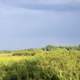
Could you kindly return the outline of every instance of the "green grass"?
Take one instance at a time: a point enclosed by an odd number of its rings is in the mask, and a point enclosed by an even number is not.
[[[80,50],[78,49],[71,49],[71,47],[68,51],[67,49],[62,47],[63,48],[52,48],[50,45],[51,49],[50,48],[46,49],[48,50],[38,49],[22,50],[12,51],[8,53],[9,52],[5,53],[7,52],[2,52],[0,55],[0,80],[80,80]]]

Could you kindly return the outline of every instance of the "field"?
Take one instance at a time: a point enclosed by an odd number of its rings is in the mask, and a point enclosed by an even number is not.
[[[80,46],[68,47],[57,47],[49,45],[49,46],[44,47],[46,48],[32,49],[17,50],[11,51],[0,51],[0,80],[80,80]]]

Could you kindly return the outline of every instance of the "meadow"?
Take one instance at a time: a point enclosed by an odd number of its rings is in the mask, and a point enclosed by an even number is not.
[[[43,48],[27,49],[21,50],[5,51],[0,51],[0,80],[80,80],[80,46],[67,46],[69,47],[55,46],[49,45]]]

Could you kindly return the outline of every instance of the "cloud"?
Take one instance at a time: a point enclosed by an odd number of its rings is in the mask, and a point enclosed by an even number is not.
[[[1,2],[9,4],[62,4],[75,3],[80,3],[80,0],[0,0]]]
[[[73,2],[69,0],[35,0],[0,0],[0,43],[1,45],[0,49],[11,49],[20,48],[35,47],[43,45],[50,43],[52,44],[53,43],[75,43],[75,44],[80,42],[80,36],[79,38],[80,32],[80,8],[79,4],[80,4],[77,0]]]
[[[80,3],[80,0],[28,0],[31,1],[35,4],[51,4],[55,5],[56,4],[71,4]]]
[[[1,0],[0,3],[6,5],[9,9],[9,7],[20,8],[28,9],[39,10],[49,10],[62,11],[80,11],[80,1],[78,0],[4,0],[6,1]]]

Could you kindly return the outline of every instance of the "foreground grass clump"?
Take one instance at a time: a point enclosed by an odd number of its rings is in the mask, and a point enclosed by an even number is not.
[[[49,46],[51,47],[47,46],[49,47],[39,49],[35,49],[23,50],[12,51],[5,53],[5,52],[1,54],[0,55],[0,80],[80,80],[80,49],[78,48],[59,47],[55,47]]]
[[[40,58],[36,59],[38,58],[34,59],[34,58],[31,60],[24,60],[20,62],[14,62],[7,65],[6,64],[2,64],[0,67],[0,71],[1,69],[0,74],[1,74],[0,77],[1,80],[59,80],[58,76],[57,75],[54,71],[50,69],[50,66],[49,68],[46,64],[46,67],[44,64],[40,64],[43,62],[40,60],[38,59]]]

